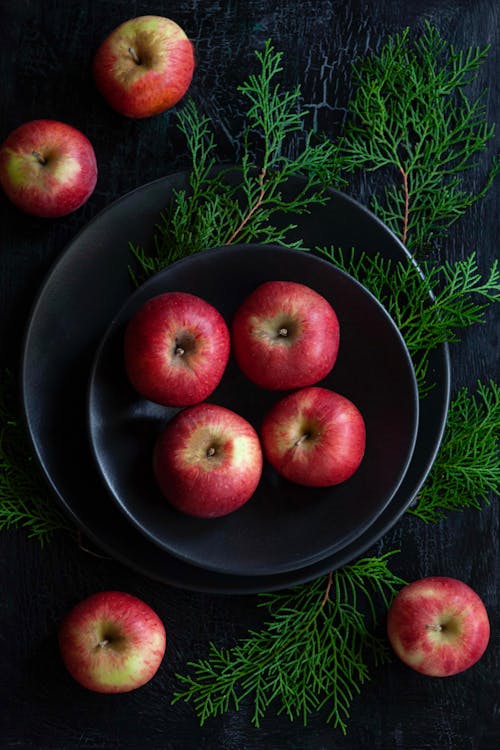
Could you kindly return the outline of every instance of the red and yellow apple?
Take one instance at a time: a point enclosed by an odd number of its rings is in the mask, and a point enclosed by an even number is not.
[[[426,675],[441,677],[454,675],[468,669],[480,659],[487,647],[490,634],[489,618],[485,606],[478,594],[465,583],[454,578],[437,576],[420,579],[404,587],[394,599],[388,611],[387,630],[389,640],[395,652],[402,661],[416,671]]]
[[[224,407],[203,403],[179,412],[168,424],[157,440],[154,453],[153,465],[155,477],[164,496],[174,507],[188,515],[205,518],[213,518],[227,515],[244,505],[254,493],[261,477],[263,461],[260,443],[256,431],[243,417]]]
[[[127,593],[116,591],[103,591],[90,596],[76,605],[67,615],[61,623],[58,634],[59,647],[62,659],[69,672],[76,681],[89,690],[102,693],[117,693],[128,692],[143,686],[156,674],[164,656],[166,645],[166,635],[164,625],[152,608],[143,601]]]
[[[317,487],[333,486],[349,479],[359,467],[365,451],[366,433],[364,420],[358,408],[347,398],[333,391],[318,387],[310,387],[299,390],[280,399],[265,415],[260,432],[265,457],[278,473],[290,481],[304,486]]]
[[[64,216],[76,210],[87,201],[95,187],[97,179],[97,167],[95,154],[92,145],[85,135],[75,128],[62,122],[46,119],[29,121],[12,131],[0,147],[0,184],[8,197],[20,210],[33,215],[49,218]]]
[[[304,284],[288,281],[269,281],[256,288],[243,302],[235,314],[232,325],[232,342],[234,355],[238,365],[245,375],[258,386],[272,390],[290,390],[311,385],[321,380],[332,370],[337,356],[339,344],[339,324],[336,314],[328,301],[314,290]]]
[[[96,85],[110,106],[123,115],[134,118],[144,118],[158,114],[172,107],[184,96],[191,82],[195,64],[193,46],[180,26],[172,20],[159,16],[148,15],[127,20],[112,31],[100,45],[93,60],[93,72]]]
[[[230,350],[230,334],[223,317],[214,307],[200,297],[184,292],[166,292],[150,299],[135,312],[126,328],[124,342],[125,369],[131,383],[142,396],[154,402],[170,406],[186,406],[201,402],[211,394],[220,382],[228,361]]]

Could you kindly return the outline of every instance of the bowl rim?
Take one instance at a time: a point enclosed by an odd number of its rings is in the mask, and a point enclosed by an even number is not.
[[[244,243],[236,245],[212,247],[182,258],[153,274],[127,297],[108,324],[100,340],[94,355],[87,383],[86,404],[87,429],[91,451],[100,476],[111,499],[126,518],[143,536],[169,554],[196,568],[203,568],[218,574],[247,576],[280,574],[294,571],[314,564],[354,542],[374,523],[391,501],[402,482],[413,457],[419,426],[419,399],[418,388],[412,359],[405,341],[397,325],[385,307],[371,291],[349,273],[310,251],[267,243]],[[374,517],[353,535],[349,536],[338,545],[333,545],[313,555],[306,561],[300,559],[294,563],[282,564],[279,568],[275,566],[233,570],[224,565],[198,561],[171,546],[153,529],[139,520],[111,485],[109,478],[102,464],[101,452],[96,447],[93,432],[92,410],[91,405],[96,377],[103,353],[119,327],[125,325],[122,319],[127,311],[143,298],[142,304],[156,294],[144,296],[150,288],[158,284],[176,268],[195,264],[197,259],[236,253],[257,251],[267,253],[273,252],[289,256],[291,252],[325,267],[330,275],[336,275],[357,289],[382,315],[397,339],[408,370],[411,394],[412,424],[407,453],[388,495]],[[210,523],[216,523],[218,519],[210,519]]]

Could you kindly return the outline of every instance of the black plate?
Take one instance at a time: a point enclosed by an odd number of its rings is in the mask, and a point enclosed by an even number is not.
[[[188,188],[188,175],[181,173],[149,183],[122,197],[94,218],[72,241],[50,271],[35,302],[25,336],[21,373],[23,407],[35,453],[51,487],[69,516],[103,551],[147,576],[180,587],[216,593],[251,593],[282,588],[312,579],[359,556],[393,526],[412,500],[425,480],[440,444],[446,420],[449,395],[449,354],[446,345],[436,349],[430,360],[429,379],[437,385],[420,404],[418,436],[412,460],[402,483],[390,504],[369,529],[351,544],[318,563],[296,571],[268,576],[232,576],[202,569],[181,561],[150,542],[125,519],[107,493],[92,457],[86,426],[86,401],[88,377],[95,351],[109,323],[132,291],[128,268],[131,259],[129,242],[150,246],[160,212],[167,204],[174,189]],[[292,217],[306,243],[311,247],[333,244],[372,253],[378,252],[395,259],[405,257],[405,248],[382,222],[354,200],[332,189],[327,205],[313,207],[309,215]],[[303,180],[290,180],[290,194],[303,184]]]
[[[209,250],[179,261],[153,277],[131,295],[110,326],[97,353],[89,388],[89,421],[91,441],[101,473],[119,507],[136,527],[163,549],[194,565],[233,575],[264,575],[294,570],[312,564],[355,540],[373,523],[393,497],[405,473],[413,451],[418,423],[418,392],[410,356],[395,324],[377,299],[351,277],[324,260],[306,252],[265,245],[244,245]],[[128,321],[147,300],[166,291],[184,291],[200,296],[218,309],[229,326],[239,305],[258,285],[271,280],[297,281],[314,289],[329,301],[338,316],[341,333],[339,355],[332,371],[319,385],[338,392],[352,400],[363,414],[367,432],[366,452],[360,467],[348,481],[331,488],[304,488],[284,480],[267,464],[253,498],[237,511],[218,519],[193,518],[175,510],[162,497],[152,474],[153,443],[169,419],[180,410],[160,406],[140,397],[130,385],[124,371],[123,352],[124,329]],[[259,389],[244,376],[231,357],[222,381],[207,400],[243,415],[258,432],[266,412],[285,394]]]

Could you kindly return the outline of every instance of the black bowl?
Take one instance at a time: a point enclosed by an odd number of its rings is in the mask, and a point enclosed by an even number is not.
[[[210,570],[239,575],[271,574],[303,568],[341,549],[361,535],[382,513],[402,481],[413,452],[418,426],[418,393],[411,360],[400,333],[385,309],[362,285],[330,263],[308,253],[274,246],[249,245],[215,249],[181,260],[148,280],[130,297],[110,325],[97,352],[89,384],[88,414],[91,442],[97,464],[114,500],[132,523],[152,541],[170,553],[190,563]],[[348,396],[362,412],[367,426],[367,445],[364,460],[355,475],[343,484],[323,489],[304,488],[283,480],[267,465],[253,498],[239,510],[223,518],[206,520],[189,517],[173,509],[162,497],[154,481],[151,459],[155,438],[177,409],[160,406],[140,397],[127,381],[123,364],[123,335],[126,322],[147,299],[165,291],[187,291],[198,295],[217,307],[229,324],[239,304],[256,286],[270,279],[299,281],[313,288],[329,300],[339,317],[341,336],[339,355],[333,371],[319,384]],[[237,411],[258,429],[265,412],[284,394],[256,388],[240,371],[231,359],[220,385],[207,400]]]

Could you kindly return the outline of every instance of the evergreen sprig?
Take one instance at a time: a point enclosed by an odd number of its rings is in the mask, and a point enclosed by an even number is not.
[[[494,125],[488,125],[484,93],[471,100],[468,95],[469,86],[476,81],[479,69],[488,55],[488,47],[458,50],[441,38],[440,33],[427,22],[423,34],[418,39],[411,39],[409,29],[389,38],[379,52],[367,56],[354,66],[354,94],[348,108],[350,113],[344,135],[342,152],[346,171],[382,172],[391,183],[383,192],[383,197],[373,195],[372,203],[373,210],[415,254],[433,245],[464,212],[485,195],[500,169],[500,158],[494,159],[483,188],[473,193],[463,189],[463,174],[478,165],[478,155],[484,151],[494,132]]]
[[[289,239],[289,234],[297,226],[292,222],[280,227],[273,223],[274,215],[306,214],[312,205],[326,203],[328,199],[327,186],[342,184],[340,148],[327,138],[317,136],[304,127],[308,112],[301,108],[300,86],[288,92],[282,89],[278,79],[282,69],[282,53],[276,51],[268,40],[263,51],[257,51],[258,71],[237,89],[247,102],[245,130],[240,145],[241,155],[233,167],[216,169],[217,161],[215,136],[209,119],[200,113],[192,100],[178,114],[178,126],[185,137],[191,164],[188,190],[176,190],[169,206],[163,211],[158,224],[152,254],[142,247],[130,246],[140,266],[136,281],[140,281],[176,260],[206,248],[254,241],[300,247],[302,241]],[[306,178],[294,195],[285,197],[283,190],[293,176]],[[290,137],[299,132],[303,135],[302,144],[295,156],[288,156]]]
[[[345,733],[351,704],[364,682],[370,678],[370,667],[387,661],[388,655],[385,639],[375,635],[379,604],[386,610],[396,592],[405,582],[390,571],[388,561],[394,551],[378,557],[365,558],[310,583],[282,592],[261,595],[260,607],[265,607],[270,618],[260,630],[250,631],[247,637],[231,648],[221,649],[211,642],[208,657],[188,664],[192,671],[190,675],[176,675],[182,687],[174,696],[173,703],[182,700],[191,702],[202,725],[208,718],[225,713],[231,706],[238,710],[244,700],[253,702],[252,722],[257,728],[270,705],[277,702],[279,714],[284,713],[290,720],[299,719],[306,725],[311,715],[324,710],[326,719]]]
[[[21,527],[27,529],[29,537],[36,537],[42,542],[46,541],[54,531],[63,529],[70,530],[70,525],[58,508],[43,480],[38,466],[36,462],[23,425],[18,415],[17,401],[12,374],[5,371],[0,390],[0,530],[12,527]]]
[[[470,393],[467,388],[462,388],[450,405],[445,433],[441,446],[430,473],[418,496],[416,504],[407,511],[428,523],[439,521],[451,511],[459,511],[468,508],[480,509],[491,502],[491,496],[500,496],[500,388],[494,381],[484,384],[479,381],[476,393]]]
[[[500,271],[498,261],[494,262],[485,277],[480,274],[475,253],[460,261],[437,264],[430,262],[423,262],[418,265],[412,260],[391,260],[379,254],[372,255],[331,247],[316,249],[319,253],[363,283],[385,307],[398,327],[413,359],[420,395],[424,395],[434,385],[427,380],[429,357],[434,349],[445,342],[452,343],[459,341],[458,330],[484,322],[486,309],[493,303],[500,301]]]

